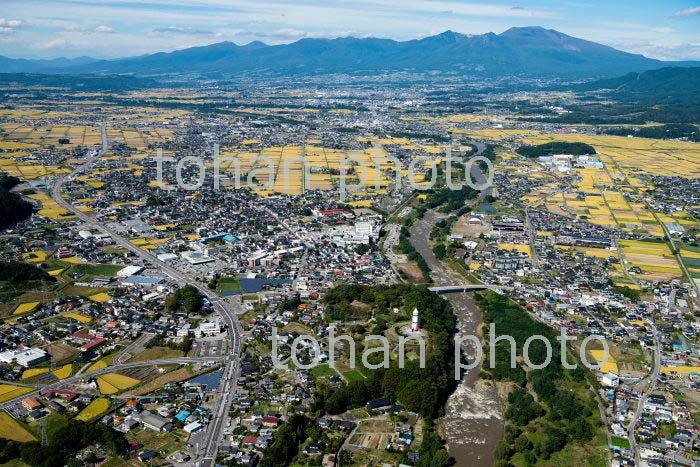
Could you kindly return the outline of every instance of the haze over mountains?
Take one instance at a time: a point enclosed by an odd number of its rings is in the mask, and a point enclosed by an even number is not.
[[[641,72],[666,66],[697,66],[700,62],[666,62],[617,50],[611,47],[569,36],[560,32],[539,27],[510,28],[501,34],[466,35],[450,31],[421,39],[401,42],[388,39],[369,38],[305,39],[289,44],[271,46],[257,41],[241,47],[228,41],[166,53],[160,53],[115,60],[95,60],[85,59],[46,61],[25,61],[0,58],[0,66],[6,71],[56,73],[123,73],[141,76],[150,76],[192,73],[217,77],[235,74],[308,75],[343,73],[354,74],[377,74],[396,71],[426,72],[433,71],[453,74],[458,77],[479,76],[490,77],[503,76],[581,78],[618,76],[630,72]]]

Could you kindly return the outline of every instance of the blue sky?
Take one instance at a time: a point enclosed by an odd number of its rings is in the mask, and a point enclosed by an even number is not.
[[[173,50],[227,40],[242,44],[258,39],[271,44],[287,43],[306,37],[372,36],[404,40],[436,34],[449,29],[466,34],[499,33],[513,26],[541,26],[651,57],[670,60],[687,59],[700,60],[700,0],[620,0],[501,1],[415,0],[310,0],[290,2],[282,0],[30,0],[13,1],[0,0],[0,54],[11,57],[42,58],[89,56],[110,58]]]

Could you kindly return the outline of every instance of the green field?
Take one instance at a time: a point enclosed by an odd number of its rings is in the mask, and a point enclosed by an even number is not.
[[[218,280],[217,287],[217,292],[221,293],[222,292],[242,291],[241,283],[239,278],[235,277],[225,277],[227,278],[222,278]]]
[[[617,447],[629,449],[631,446],[630,442],[628,439],[614,436],[612,438],[612,444]]]
[[[360,381],[365,379],[364,377],[359,371],[355,370],[353,370],[343,373],[343,375],[349,382],[356,381]]]
[[[329,377],[333,376],[337,374],[335,370],[329,367],[329,365],[319,365],[311,370],[312,375],[316,378],[323,377]]]
[[[82,264],[80,265],[76,265],[72,268],[70,272],[90,276],[115,276],[117,272],[125,267],[122,265],[101,264],[97,265],[87,264]]]

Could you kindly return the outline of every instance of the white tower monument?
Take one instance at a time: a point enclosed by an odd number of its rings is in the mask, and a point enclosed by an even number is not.
[[[412,322],[410,330],[413,332],[419,332],[420,330],[419,325],[418,327],[419,319],[419,311],[415,308],[414,308],[412,316]]]

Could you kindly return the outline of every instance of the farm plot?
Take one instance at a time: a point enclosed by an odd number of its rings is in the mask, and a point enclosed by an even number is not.
[[[65,318],[70,318],[82,323],[88,323],[93,320],[90,317],[83,315],[79,313],[69,313],[62,316]]]
[[[0,403],[19,397],[34,390],[34,388],[30,387],[17,386],[8,384],[0,384]]]
[[[683,273],[675,257],[668,246],[664,243],[658,242],[649,242],[622,240],[620,244],[623,257],[628,268],[633,267],[639,267],[643,273],[637,275],[638,277],[651,280],[658,279],[666,280],[681,276]]]
[[[137,379],[116,373],[110,373],[98,377],[97,379],[100,392],[105,395],[112,395],[137,385],[141,382]]]
[[[52,384],[58,382],[59,379],[57,377],[54,373],[47,372],[39,375],[33,378],[32,377],[32,381],[37,383],[46,385],[47,384]]]
[[[151,367],[142,367],[140,368],[134,368],[123,370],[118,374],[124,375],[128,377],[142,381],[146,380],[158,372],[156,369]]]
[[[580,142],[589,144],[596,148],[602,160],[614,164],[615,168],[628,175],[646,174],[672,176],[697,177],[700,172],[700,144],[690,142],[670,140],[659,140],[643,138],[632,138],[604,135],[572,134],[543,135],[523,140],[527,144],[541,144],[553,141]]]
[[[53,373],[56,377],[62,380],[68,378],[72,373],[72,364],[67,364],[65,365],[59,369],[55,370]]]
[[[16,420],[6,412],[2,411],[0,413],[0,438],[8,439],[23,443],[27,442],[36,441],[35,436],[28,431]]]
[[[29,369],[25,370],[22,374],[22,379],[26,379],[49,372],[49,368],[32,368],[34,369]]]
[[[239,148],[228,148],[220,154],[221,173],[234,177],[237,170],[240,174],[240,184],[245,186],[249,175],[254,178],[255,188],[254,192],[262,196],[268,196],[274,193],[297,194],[311,190],[333,190],[338,186],[340,173],[343,168],[343,159],[348,158],[345,164],[347,171],[347,186],[361,185],[356,194],[360,196],[386,193],[386,188],[394,182],[394,174],[398,169],[389,161],[377,160],[388,155],[381,145],[389,145],[406,146],[410,141],[404,138],[371,139],[357,138],[364,143],[378,143],[363,150],[344,151],[315,145],[270,147],[261,152],[253,152],[249,144]],[[443,149],[439,147],[418,146],[414,147],[431,154],[439,154]],[[417,167],[417,179],[423,180],[428,167]],[[306,178],[302,157],[307,161],[309,174]],[[404,177],[409,172],[405,169],[399,167],[398,172]]]
[[[87,422],[93,420],[108,411],[110,407],[110,399],[106,398],[99,398],[94,400],[82,411],[76,416],[76,420]]]

